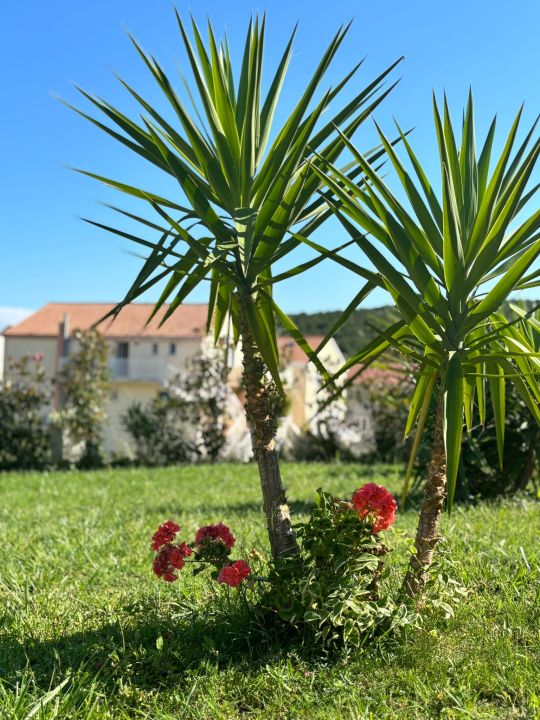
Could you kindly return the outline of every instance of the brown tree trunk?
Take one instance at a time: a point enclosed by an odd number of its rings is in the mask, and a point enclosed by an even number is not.
[[[439,540],[438,529],[443,508],[446,490],[446,461],[443,428],[443,394],[441,390],[437,412],[435,430],[432,445],[432,453],[427,482],[425,488],[425,497],[421,508],[415,543],[416,552],[411,556],[408,570],[403,583],[403,587],[408,596],[420,598],[424,589],[433,557],[434,550]]]
[[[519,476],[515,481],[513,490],[516,491],[525,490],[533,475],[536,462],[536,447],[538,432],[536,432],[530,441],[530,445],[524,465]]]
[[[275,438],[277,425],[274,408],[279,400],[278,392],[274,383],[266,378],[266,367],[245,318],[240,316],[243,359],[243,384],[246,396],[245,409],[251,436],[254,455],[258,463],[263,499],[263,503],[272,555],[276,559],[285,555],[298,552],[299,548],[291,524],[290,513],[281,479],[278,457],[275,447]]]

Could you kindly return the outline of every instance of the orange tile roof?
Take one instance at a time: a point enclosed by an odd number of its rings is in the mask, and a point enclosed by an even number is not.
[[[145,337],[163,337],[167,338],[184,337],[198,337],[204,335],[207,312],[207,304],[187,304],[180,306],[170,318],[159,328],[159,322],[168,306],[164,307],[147,326],[146,323],[153,307],[152,303],[135,303],[125,307],[115,319],[108,319],[100,324],[99,330],[105,337],[114,338]],[[54,337],[58,335],[60,325],[65,315],[69,315],[69,331],[88,329],[114,307],[115,303],[49,303],[21,322],[4,330],[4,336],[25,336]]]
[[[347,378],[353,378],[352,382],[354,385],[359,384],[370,384],[382,381],[385,385],[394,386],[403,383],[406,378],[407,373],[403,366],[396,364],[389,364],[383,367],[375,365],[369,366],[363,370],[363,364],[356,364],[347,371]]]
[[[277,338],[279,355],[285,360],[289,362],[294,362],[307,364],[309,361],[307,356],[304,352],[290,336],[282,336]],[[313,336],[305,336],[305,338],[312,349],[315,349],[324,338],[324,336],[315,335]]]

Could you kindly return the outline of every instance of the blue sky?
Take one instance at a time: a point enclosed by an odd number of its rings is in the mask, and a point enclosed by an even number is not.
[[[9,3],[2,10],[0,49],[3,71],[0,124],[2,129],[0,326],[23,308],[34,309],[48,301],[111,301],[122,298],[139,265],[128,244],[80,221],[80,215],[108,222],[112,218],[100,202],[120,202],[115,193],[69,170],[68,166],[81,167],[141,186],[159,187],[160,177],[95,128],[60,103],[55,95],[80,105],[74,83],[127,110],[132,108],[114,75],[115,71],[151,99],[160,100],[126,35],[127,28],[172,72],[186,69],[170,0],[94,0],[91,4],[69,0],[34,1]],[[413,144],[429,168],[435,144],[431,120],[431,91],[446,91],[457,119],[471,84],[474,90],[479,135],[497,111],[503,133],[522,101],[526,102],[524,125],[531,123],[540,108],[540,47],[537,36],[540,19],[540,4],[527,0],[457,0],[441,2],[430,0],[364,2],[347,0],[332,3],[325,0],[272,1],[259,5],[245,0],[178,2],[177,7],[185,17],[191,11],[202,25],[209,15],[217,32],[226,29],[234,54],[238,56],[250,12],[268,10],[267,65],[272,68],[295,21],[300,21],[294,56],[282,97],[283,117],[297,98],[322,49],[342,22],[356,18],[327,82],[335,81],[364,55],[368,57],[357,79],[364,85],[401,54],[407,57],[396,73],[403,81],[376,113],[377,120],[390,131],[393,115],[406,127],[414,127]],[[355,277],[327,262],[317,269],[279,288],[277,298],[289,312],[343,308],[358,290]],[[370,148],[374,131],[367,127],[359,132],[355,141],[362,150]],[[321,239],[330,246],[342,240],[338,227],[330,225]],[[370,305],[384,304],[384,296],[372,295]],[[203,291],[191,298],[193,302],[206,300]]]

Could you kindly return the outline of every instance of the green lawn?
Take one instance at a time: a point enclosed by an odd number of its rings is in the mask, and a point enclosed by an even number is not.
[[[431,618],[421,630],[412,631],[401,643],[389,642],[377,649],[366,649],[348,662],[308,657],[296,643],[280,644],[274,631],[249,630],[246,610],[233,600],[229,605],[226,588],[184,572],[179,582],[168,586],[150,573],[149,537],[159,523],[170,517],[179,521],[190,537],[199,525],[221,520],[230,525],[242,550],[267,549],[257,478],[254,467],[227,465],[156,470],[112,470],[90,473],[0,475],[0,535],[4,544],[0,572],[0,719],[145,718],[153,720],[263,718],[277,719],[444,718],[540,718],[540,508],[538,502],[524,498],[456,510],[443,524],[454,562],[445,566],[470,592],[449,621]],[[307,465],[285,465],[284,474],[294,510],[305,513],[319,485],[336,493],[347,493],[367,481],[379,481],[396,491],[401,471],[392,467]],[[387,536],[393,551],[393,580],[397,584],[416,521],[414,509],[402,515]]]

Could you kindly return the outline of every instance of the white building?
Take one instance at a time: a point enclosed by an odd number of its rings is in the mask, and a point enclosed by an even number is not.
[[[168,306],[164,306],[151,322],[147,322],[153,308],[152,304],[137,303],[126,306],[114,320],[107,320],[99,324],[99,330],[106,340],[110,350],[109,367],[111,380],[108,412],[109,420],[104,432],[105,450],[118,455],[132,455],[130,441],[120,419],[135,401],[143,404],[153,399],[163,386],[185,368],[186,361],[198,352],[206,336],[207,304],[184,304],[160,327],[160,321]],[[0,346],[0,365],[9,358],[16,360],[27,355],[41,354],[47,377],[53,379],[70,356],[78,351],[74,331],[88,329],[98,322],[114,307],[115,303],[49,303],[19,323],[6,329],[0,338],[5,347]],[[283,375],[288,394],[290,408],[286,424],[293,433],[309,426],[317,408],[317,393],[321,383],[317,370],[291,338],[282,336],[278,340]],[[233,434],[240,439],[247,431],[241,407],[242,393],[240,385],[242,356],[240,349],[232,354],[232,365],[229,380],[240,400]],[[320,358],[330,371],[335,371],[345,360],[336,342],[332,339],[323,350]],[[307,337],[307,341],[315,349],[322,337]],[[57,394],[52,405],[58,408],[59,398]]]
[[[103,321],[98,327],[110,347],[109,369],[111,378],[110,399],[108,408],[109,422],[104,434],[106,451],[122,454],[130,454],[129,441],[120,419],[130,405],[135,402],[145,402],[153,398],[166,381],[183,369],[187,359],[197,353],[206,334],[205,330],[207,305],[183,305],[160,328],[159,323],[166,307],[147,325],[153,305],[140,303],[126,306],[116,319]],[[5,361],[9,358],[18,359],[26,355],[39,353],[48,378],[52,379],[62,367],[68,357],[78,350],[72,337],[73,331],[88,329],[104,317],[116,305],[96,303],[49,303],[23,321],[3,331]],[[52,401],[58,406],[58,396]]]

